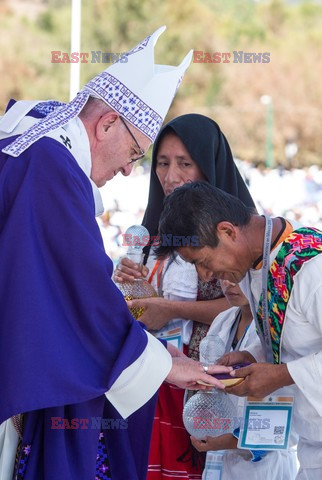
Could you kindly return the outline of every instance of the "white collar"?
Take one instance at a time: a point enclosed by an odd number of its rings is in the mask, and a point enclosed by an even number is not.
[[[98,216],[102,214],[104,210],[102,199],[99,189],[90,177],[92,166],[90,147],[89,139],[83,122],[77,117],[71,121],[64,127],[62,129],[66,131],[67,136],[71,141],[71,146],[70,150],[78,164],[90,181],[92,187],[95,205],[95,216]],[[57,132],[52,132],[48,135],[50,136]],[[61,138],[59,142],[64,142]]]

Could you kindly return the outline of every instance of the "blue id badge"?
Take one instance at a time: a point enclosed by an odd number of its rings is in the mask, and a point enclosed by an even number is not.
[[[291,396],[268,396],[262,399],[256,399],[253,397],[248,397],[245,403],[244,414],[238,444],[238,448],[253,450],[286,450],[288,447],[290,432],[294,398]]]

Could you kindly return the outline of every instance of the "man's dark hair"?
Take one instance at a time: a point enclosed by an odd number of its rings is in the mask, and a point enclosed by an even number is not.
[[[194,243],[190,245],[200,249],[205,246],[216,247],[219,241],[216,233],[218,222],[227,221],[236,226],[244,226],[248,224],[251,218],[252,213],[257,213],[252,209],[245,206],[241,200],[213,186],[206,182],[198,182],[188,183],[177,189],[168,196],[164,202],[164,207],[160,218],[159,227],[160,243],[156,250],[157,256],[162,257],[173,254],[176,249],[181,246],[187,245],[187,243],[180,243],[179,239],[194,239]],[[177,240],[174,242],[169,241],[169,237]]]

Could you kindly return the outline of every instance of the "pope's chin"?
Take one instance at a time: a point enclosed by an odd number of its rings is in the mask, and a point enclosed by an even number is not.
[[[92,180],[98,188],[99,188],[103,187],[106,183],[114,178],[117,173],[117,172],[113,171],[115,172],[110,173],[102,178],[94,179],[95,178],[91,177]]]
[[[92,177],[91,178],[91,179],[95,185],[99,188],[105,185],[105,184],[107,180],[97,179],[99,180],[97,180]]]

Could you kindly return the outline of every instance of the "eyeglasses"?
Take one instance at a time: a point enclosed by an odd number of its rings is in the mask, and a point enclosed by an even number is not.
[[[122,117],[121,116],[119,117],[125,127],[131,136],[135,143],[140,153],[140,154],[137,158],[133,159],[131,159],[130,163],[133,163],[141,159],[145,156],[145,152],[144,151],[140,146],[134,135],[131,131]]]

